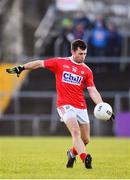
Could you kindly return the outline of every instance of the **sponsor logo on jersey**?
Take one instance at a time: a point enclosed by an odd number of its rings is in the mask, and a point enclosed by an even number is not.
[[[83,78],[83,77],[80,76],[72,73],[70,72],[64,71],[62,75],[62,81],[70,84],[80,85]]]

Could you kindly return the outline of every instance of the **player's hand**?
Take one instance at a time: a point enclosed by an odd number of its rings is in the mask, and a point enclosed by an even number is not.
[[[19,77],[21,72],[25,69],[24,66],[17,66],[12,68],[6,69],[6,73],[7,72],[11,74],[17,74],[17,77]]]
[[[113,112],[112,115],[110,119],[111,120],[115,120],[115,114]]]

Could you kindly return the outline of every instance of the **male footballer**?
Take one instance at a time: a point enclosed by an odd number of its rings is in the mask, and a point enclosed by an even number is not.
[[[16,73],[18,77],[23,70],[27,70],[40,68],[44,68],[48,69],[54,73],[56,78],[57,103],[57,110],[59,115],[61,119],[65,124],[69,131],[72,137],[72,146],[67,152],[68,160],[66,166],[68,168],[73,168],[74,163],[78,154],[84,164],[85,168],[92,169],[92,158],[90,154],[86,153],[86,149],[85,146],[89,143],[90,137],[90,124],[88,115],[86,102],[84,96],[84,89],[87,88],[89,95],[96,105],[97,104],[103,101],[100,95],[95,86],[93,78],[93,74],[89,67],[84,63],[85,58],[87,53],[87,45],[83,40],[77,39],[71,43],[71,49],[72,57],[64,57],[52,58],[44,60],[40,60],[32,61],[21,66],[14,67],[6,70],[9,73]]]

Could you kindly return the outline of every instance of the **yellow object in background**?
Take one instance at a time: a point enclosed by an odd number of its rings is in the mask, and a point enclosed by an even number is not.
[[[8,74],[6,71],[7,68],[10,68],[16,66],[15,64],[0,64],[0,113],[3,113],[4,111],[7,107],[9,103],[14,92],[18,89],[19,89],[28,72],[29,71],[25,71],[21,73],[19,79],[16,74]]]

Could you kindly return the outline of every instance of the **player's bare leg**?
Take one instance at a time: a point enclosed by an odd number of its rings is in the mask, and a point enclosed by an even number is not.
[[[88,123],[84,124],[79,124],[80,127],[81,137],[85,145],[87,145],[89,143],[90,139],[90,124]]]
[[[85,145],[87,145],[89,143],[90,139],[90,124],[88,123],[84,124],[80,124],[81,137]],[[85,164],[86,168],[92,168],[92,158],[90,154],[87,154],[85,161]]]
[[[72,118],[66,121],[66,125],[70,132],[72,137],[73,145],[77,151],[78,154],[85,153],[85,147],[83,142],[81,138],[80,128],[78,123],[76,119],[74,118]]]
[[[84,162],[87,156],[85,149],[85,146],[83,141],[82,141],[80,129],[79,125],[76,119],[75,118],[71,118],[66,121],[66,125],[70,132],[72,137],[73,145],[73,146],[78,154],[79,154],[81,159],[82,159]],[[73,167],[73,163],[72,161],[72,166],[71,165],[67,163],[67,167],[72,167]],[[70,157],[70,156],[71,155],[67,156]],[[69,160],[68,161],[69,163]]]
[[[81,138],[85,145],[87,145],[89,143],[90,139],[90,124],[89,123],[83,124],[79,123],[81,135]],[[85,162],[85,167],[88,168],[92,168],[92,158],[90,154],[87,154],[86,158],[84,164]]]

